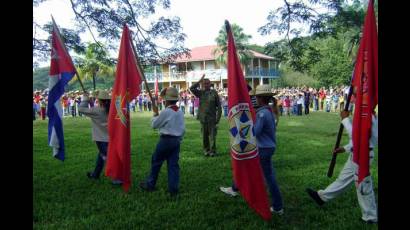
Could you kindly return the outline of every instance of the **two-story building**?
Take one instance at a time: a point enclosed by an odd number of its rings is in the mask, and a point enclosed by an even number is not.
[[[227,88],[227,70],[225,65],[221,65],[216,62],[214,51],[217,47],[215,44],[210,46],[195,47],[190,51],[190,57],[184,56],[177,59],[172,63],[154,66],[153,72],[145,72],[145,73],[150,89],[153,89],[156,78],[158,78],[159,88],[161,89],[164,87],[173,86],[179,89],[186,89],[199,80],[203,73],[205,73],[207,78],[211,80],[211,83],[214,88]],[[276,61],[272,57],[259,53],[255,51],[251,51],[253,57],[249,64],[244,68],[242,67],[246,81],[254,88],[259,84],[270,84],[270,80],[279,77],[279,74],[277,69],[278,65]]]

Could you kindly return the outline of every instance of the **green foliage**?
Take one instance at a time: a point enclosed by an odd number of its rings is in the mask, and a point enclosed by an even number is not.
[[[87,118],[64,118],[66,159],[63,163],[53,158],[51,149],[47,143],[47,121],[35,120],[33,126],[33,229],[276,229],[280,230],[287,229],[377,229],[377,225],[366,225],[359,220],[361,214],[353,183],[342,195],[319,208],[306,194],[305,188],[323,189],[334,180],[348,158],[347,154],[338,155],[334,177],[329,179],[326,175],[331,157],[331,150],[335,142],[340,119],[337,113],[312,112],[309,116],[280,117],[279,125],[277,129],[277,148],[273,157],[276,175],[284,201],[284,215],[280,217],[273,214],[272,222],[265,222],[247,205],[242,197],[229,197],[219,191],[219,186],[229,186],[232,182],[231,158],[229,152],[228,122],[226,118],[221,118],[217,138],[217,148],[219,155],[213,158],[205,158],[202,153],[200,126],[196,119],[186,116],[186,134],[181,145],[180,160],[180,197],[175,201],[171,201],[167,193],[167,166],[163,165],[158,179],[157,190],[151,193],[144,192],[137,186],[149,173],[151,157],[159,137],[158,132],[150,127],[152,113],[131,113],[131,158],[132,184],[129,194],[125,194],[122,189],[111,185],[109,179],[104,176],[98,181],[90,181],[86,176],[86,172],[94,169],[97,148],[91,137],[91,121]],[[371,167],[376,199],[378,198],[378,156],[376,148],[376,157]],[[347,135],[343,134],[341,145],[347,144]]]
[[[291,68],[287,66],[282,66],[280,69],[280,78],[272,81],[274,81],[274,87],[300,87],[304,86],[313,87],[319,87],[320,85],[318,81],[306,73],[295,71]]]
[[[96,90],[96,78],[99,77],[109,76],[113,76],[114,72],[114,63],[108,56],[106,49],[102,45],[95,43],[89,43],[86,50],[84,58],[79,58],[75,61],[78,67],[78,71],[82,79],[86,80],[92,78],[93,85],[93,89]],[[71,84],[78,80],[77,78],[72,78]]]
[[[255,44],[252,44],[248,45],[248,48],[251,50],[264,54],[265,50],[265,48],[266,47]]]
[[[37,90],[35,89],[42,90],[48,88],[49,80],[49,67],[41,67],[43,68],[38,68],[33,71],[33,90]]]
[[[348,85],[350,82],[352,75],[353,68],[353,64],[346,53],[344,47],[344,41],[330,37],[323,40],[317,40],[312,43],[316,44],[320,51],[322,58],[310,68],[309,72],[314,78],[318,80],[321,86],[339,85],[343,84]]]
[[[321,85],[325,86],[343,84],[349,84],[353,67],[352,63],[355,59],[361,36],[361,32],[364,22],[368,1],[355,0],[353,1],[319,1],[313,0],[306,2],[297,1],[290,3],[286,0],[284,0],[285,5],[270,13],[268,17],[268,23],[258,30],[263,34],[269,34],[273,29],[281,33],[286,33],[286,39],[274,42],[268,43],[265,48],[266,53],[278,59],[280,63],[289,66],[294,70],[313,76]],[[303,37],[299,36],[300,31],[290,26],[296,21],[310,25],[310,31],[311,35]],[[319,5],[328,7],[328,11],[320,14],[313,9],[310,5]],[[291,40],[289,34],[295,35]],[[377,0],[375,6],[377,13]]]
[[[234,39],[237,52],[240,63],[244,65],[250,62],[252,55],[250,52],[249,43],[249,39],[253,36],[243,33],[243,28],[238,25],[234,23],[230,25]],[[215,40],[218,47],[214,50],[214,54],[216,57],[216,61],[221,64],[226,64],[227,60],[227,39],[228,39],[225,27],[225,25],[223,25],[220,30],[218,36]]]

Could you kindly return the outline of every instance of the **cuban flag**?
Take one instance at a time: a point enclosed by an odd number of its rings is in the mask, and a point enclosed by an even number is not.
[[[57,26],[52,18],[53,24],[52,36],[51,65],[50,63],[49,82],[48,107],[47,115],[49,119],[48,128],[48,140],[49,144],[53,149],[53,156],[58,159],[64,161],[65,155],[64,139],[62,118],[63,116],[63,111],[60,99],[64,92],[64,88],[74,75],[76,71],[71,58],[66,49],[62,40]]]

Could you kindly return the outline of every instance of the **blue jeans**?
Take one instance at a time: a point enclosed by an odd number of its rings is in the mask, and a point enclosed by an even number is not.
[[[92,173],[93,177],[94,177],[98,178],[100,175],[103,169],[105,162],[107,156],[108,142],[104,142],[96,141],[97,147],[99,151],[99,152],[97,155],[96,166],[94,172]]]
[[[314,99],[314,110],[317,111],[318,111],[318,99]]]
[[[150,175],[146,179],[147,186],[151,188],[155,188],[158,176],[162,165],[165,160],[167,161],[168,177],[168,191],[171,193],[178,193],[179,177],[179,167],[178,160],[179,162],[180,142],[180,137],[174,136],[164,136],[162,135],[156,147],[156,149],[152,156],[151,169]]]
[[[272,159],[273,153],[274,155],[275,148],[258,148],[260,158],[260,162],[263,172],[266,184],[267,184],[271,195],[272,205],[274,210],[278,211],[282,209],[283,207],[283,202],[279,187],[276,180],[276,174],[275,170],[273,166]],[[238,190],[235,184],[233,182],[232,188],[234,191],[238,191]]]
[[[223,106],[224,116],[225,117],[227,117],[228,113],[228,106]]]

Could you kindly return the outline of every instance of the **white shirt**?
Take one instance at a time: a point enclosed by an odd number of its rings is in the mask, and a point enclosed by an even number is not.
[[[300,97],[297,101],[297,104],[303,104],[303,100],[304,102],[303,97]]]
[[[344,92],[346,94],[350,93],[349,92],[350,87],[345,87]]]
[[[369,148],[373,148],[377,145],[378,141],[378,120],[373,114],[372,116],[372,121],[371,136],[369,142]],[[344,146],[344,148],[345,150],[350,152],[353,146],[352,139],[352,124],[349,118],[344,118],[342,121],[342,123],[347,131],[349,138],[350,139],[348,144]],[[372,155],[374,154],[372,150],[370,153],[371,157],[373,157]]]
[[[152,127],[155,129],[159,129],[160,134],[176,136],[183,136],[185,132],[184,114],[183,113],[179,108],[178,111],[174,111],[169,105],[165,110],[161,111],[159,115],[152,118]]]

